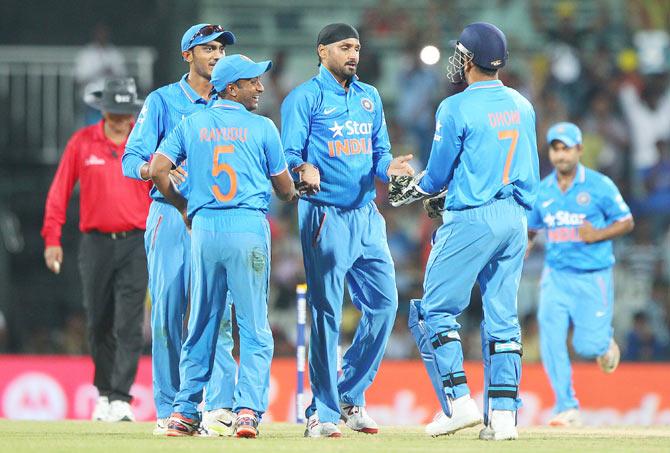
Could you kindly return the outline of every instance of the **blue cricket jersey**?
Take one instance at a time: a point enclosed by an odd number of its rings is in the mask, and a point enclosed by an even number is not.
[[[381,99],[377,90],[373,86],[360,82],[355,76],[346,92],[325,67],[321,65],[319,74],[292,90],[281,105],[282,128],[281,135],[287,161],[290,169],[308,161],[319,169],[321,178],[321,190],[318,194],[303,198],[311,202],[350,209],[364,206],[375,197],[374,176],[388,182],[387,171],[392,158]]]
[[[492,199],[513,196],[518,203],[527,209],[532,209],[539,180],[539,169],[535,125],[535,113],[530,103],[516,91],[503,85],[499,80],[472,83],[465,91],[444,99],[437,110],[435,135],[425,174],[418,185],[425,194],[434,194],[448,188],[445,204],[446,210],[460,210],[484,205]]]
[[[140,169],[143,164],[149,162],[150,158],[170,132],[185,118],[207,107],[208,101],[198,95],[188,83],[186,74],[177,82],[162,87],[154,91],[147,96],[143,107],[138,116],[137,121],[128,139],[122,161],[123,175],[140,180]],[[188,197],[189,189],[189,177],[179,185],[179,190],[183,196]],[[162,194],[154,187],[151,191],[151,197],[156,200],[164,200]],[[179,162],[184,167],[186,171],[186,162]]]
[[[188,200],[188,216],[192,218],[200,208],[217,209],[243,208],[267,212],[271,196],[271,176],[279,175],[287,169],[278,130],[270,119],[248,112],[242,104],[226,100],[215,100],[210,108],[184,119],[161,144],[157,152],[163,154],[174,163],[188,159],[189,167],[190,194]]]
[[[596,228],[603,228],[611,224],[631,217],[631,212],[614,183],[605,175],[587,168],[579,164],[573,184],[564,192],[559,188],[555,171],[541,181],[536,202],[533,209],[528,216],[528,225],[531,230],[547,229],[547,237],[545,261],[550,268],[583,271],[599,270],[612,266],[615,261],[611,240],[587,244],[579,238],[578,229],[586,220]]]

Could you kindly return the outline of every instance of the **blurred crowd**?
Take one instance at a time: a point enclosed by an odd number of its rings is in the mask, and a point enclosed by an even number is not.
[[[402,52],[393,90],[382,95],[394,155],[413,153],[417,170],[425,165],[432,141],[435,109],[443,98],[465,88],[447,83],[444,66],[451,52],[447,44],[465,24],[480,20],[493,22],[508,34],[511,61],[500,73],[504,83],[520,91],[535,106],[542,177],[550,172],[545,135],[550,124],[567,120],[577,123],[584,133],[584,164],[608,175],[616,184],[633,211],[636,224],[634,232],[614,243],[618,262],[615,271],[615,336],[622,347],[625,361],[670,361],[670,130],[670,2],[610,0],[595,1],[493,0],[475,8],[465,1],[429,2],[420,18],[398,2],[382,0],[363,14],[358,25],[363,46],[358,74],[363,82],[375,84],[385,76],[383,62],[390,52]],[[400,307],[385,357],[393,359],[417,358],[418,352],[407,326],[408,300],[421,297],[424,266],[429,252],[431,234],[440,225],[426,216],[419,203],[398,209],[388,206],[386,186],[378,185],[377,203],[387,223],[388,241],[395,261]],[[305,280],[298,234],[296,205],[274,204],[270,214],[273,244],[269,319],[273,327],[276,356],[294,356],[296,331],[295,286]],[[527,260],[519,296],[519,309],[522,322],[525,361],[539,361],[539,344],[535,315],[544,250],[537,246]],[[19,353],[86,353],[84,316],[76,311],[68,317],[61,331],[37,330]],[[293,80],[286,70],[287,52],[282,50],[273,57],[273,70],[266,77],[261,112],[280,124],[279,107],[284,96],[302,80]],[[464,353],[467,359],[480,358],[479,322],[482,318],[478,287],[473,288],[470,308],[462,316]],[[345,349],[353,337],[358,318],[358,311],[346,300],[340,342]],[[420,58],[421,48],[430,43],[442,49],[442,59],[435,65],[426,65]],[[6,350],[6,325],[0,312],[0,351]],[[149,352],[150,333],[147,326],[145,336]]]

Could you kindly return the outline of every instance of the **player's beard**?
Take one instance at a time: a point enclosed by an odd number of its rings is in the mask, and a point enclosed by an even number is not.
[[[356,73],[357,68],[357,64],[352,68],[349,66],[345,65],[333,71],[337,78],[347,81],[349,81],[353,78]]]

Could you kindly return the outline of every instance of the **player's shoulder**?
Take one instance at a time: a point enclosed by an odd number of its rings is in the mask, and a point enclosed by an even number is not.
[[[245,110],[241,113],[245,115],[245,122],[253,126],[260,127],[266,127],[275,126],[273,121],[269,117]]]
[[[529,100],[515,89],[504,85],[504,89],[508,96],[519,106],[527,110],[534,111],[533,107]]]
[[[376,87],[370,84],[363,82],[359,80],[355,80],[355,85],[361,90],[362,94],[365,94],[369,96],[376,97],[380,97],[379,93]]]
[[[154,90],[148,94],[147,99],[159,100],[158,99],[162,100],[173,97],[175,93],[179,88],[179,82],[174,82],[160,87]]]
[[[603,189],[609,191],[614,190],[612,189],[618,190],[614,182],[606,175],[593,169],[583,166],[580,167],[584,173],[584,178],[587,184],[597,189]]]
[[[301,100],[306,100],[313,102],[321,96],[322,89],[316,76],[315,76],[300,84],[291,90],[285,99],[285,102],[297,102]]]

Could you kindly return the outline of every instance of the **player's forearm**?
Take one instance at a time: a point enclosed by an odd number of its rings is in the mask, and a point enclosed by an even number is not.
[[[377,156],[373,157],[374,161],[374,168],[375,174],[382,182],[387,183],[389,182],[388,170],[393,158],[390,152],[388,150],[380,152]]]
[[[632,231],[634,227],[634,221],[632,216],[622,220],[617,221],[610,225],[604,228],[597,230],[597,240],[593,242],[596,242],[610,240],[624,235]]]
[[[436,178],[429,174],[430,168],[429,168],[418,183],[418,187],[419,191],[425,194],[430,195],[438,193],[445,189],[447,185],[447,181],[442,179]]]
[[[149,173],[154,185],[165,198],[165,199],[182,213],[186,210],[187,200],[177,191],[170,178],[170,168],[166,166],[153,165],[153,162],[150,166]]]
[[[296,151],[290,150],[285,150],[285,156],[288,168],[291,169],[298,167],[304,162],[300,153]],[[295,181],[299,181],[299,175],[291,172],[290,175]]]
[[[124,176],[129,177],[134,179],[147,180],[150,178],[149,173],[149,163],[138,155],[133,153],[125,152],[122,158],[122,169]]]

